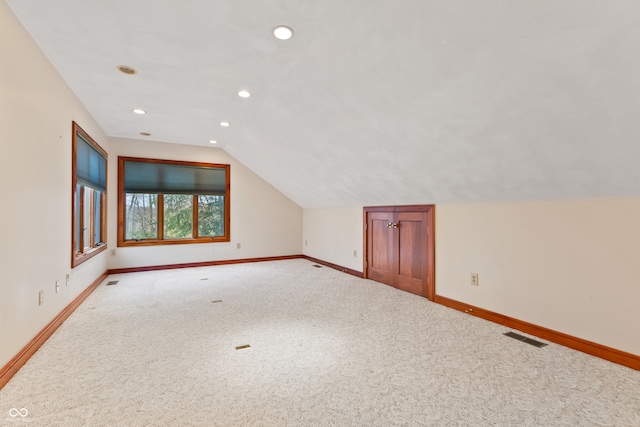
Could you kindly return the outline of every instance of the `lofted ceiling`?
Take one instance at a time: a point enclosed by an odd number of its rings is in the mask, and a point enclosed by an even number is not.
[[[81,101],[109,136],[213,147],[211,140],[303,207],[315,207],[620,196],[640,196],[640,2],[634,0],[160,0],[5,0]],[[294,28],[294,38],[284,42],[273,37],[271,30],[280,23]],[[139,70],[133,77],[117,72],[116,65],[127,65]],[[245,100],[236,94],[241,88],[253,94]],[[134,107],[148,111],[144,116],[131,113]],[[227,129],[218,125],[221,120],[232,124]]]

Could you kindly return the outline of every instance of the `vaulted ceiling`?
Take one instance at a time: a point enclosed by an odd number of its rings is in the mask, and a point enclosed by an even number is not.
[[[636,0],[222,0],[5,0],[50,60],[108,135],[184,144],[218,147],[228,152],[303,207],[318,207],[640,195],[640,3]],[[272,28],[284,24],[294,29],[294,37],[284,42],[273,37]],[[134,67],[139,73],[131,76],[116,71],[117,64]],[[236,93],[243,88],[251,92],[251,98],[240,98]],[[134,107],[148,111],[144,116],[131,113]]]

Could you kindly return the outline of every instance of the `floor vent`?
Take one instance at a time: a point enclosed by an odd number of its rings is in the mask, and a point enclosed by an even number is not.
[[[504,335],[512,338],[526,343],[534,346],[540,348],[546,346],[547,344],[527,337],[513,332],[505,332]]]
[[[250,345],[243,345],[235,347],[236,350],[241,350],[245,349],[250,348]]]
[[[208,280],[208,278],[202,278],[199,280],[204,281]]]
[[[223,301],[221,300],[213,300],[212,303],[220,303]]]
[[[106,286],[110,286],[118,284],[119,281],[117,280],[113,280],[115,281],[110,281],[106,283]]]
[[[314,266],[312,267],[318,268],[322,268],[322,266],[317,264],[315,264],[311,266]]]

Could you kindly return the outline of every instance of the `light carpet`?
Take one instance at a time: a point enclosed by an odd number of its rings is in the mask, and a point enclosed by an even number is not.
[[[316,268],[307,260],[282,261],[115,275],[107,279],[120,281],[114,286],[102,285],[89,297],[0,392],[0,423],[51,426],[510,426],[640,426],[640,372],[553,344],[540,349],[501,335],[510,329],[461,313],[376,282],[359,279],[328,268]]]

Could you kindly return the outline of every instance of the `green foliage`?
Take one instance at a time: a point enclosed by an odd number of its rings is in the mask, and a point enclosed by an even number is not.
[[[158,194],[139,194],[127,193],[125,197],[126,208],[125,215],[125,239],[131,240],[154,239],[158,238]],[[164,194],[164,219],[163,230],[165,239],[193,238],[193,229],[193,196],[182,194]],[[224,235],[224,196],[198,195],[198,237],[207,236],[217,236]]]
[[[157,194],[137,194],[127,193],[125,199],[126,206],[125,219],[126,228],[124,237],[128,240],[151,239],[157,238]]]
[[[192,238],[193,204],[193,196],[180,194],[164,194],[164,235],[166,239]]]
[[[202,195],[198,197],[198,236],[217,236],[224,235],[224,196]]]

